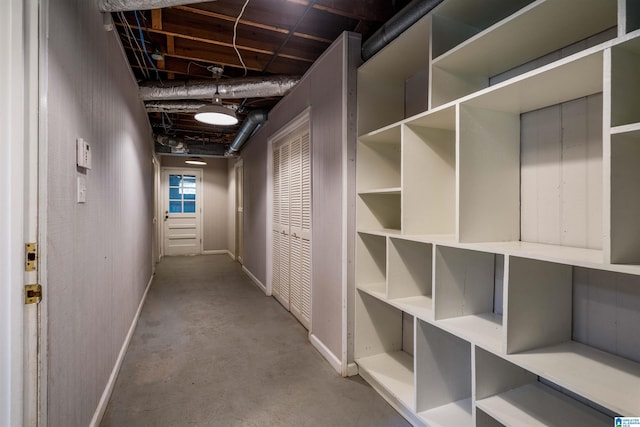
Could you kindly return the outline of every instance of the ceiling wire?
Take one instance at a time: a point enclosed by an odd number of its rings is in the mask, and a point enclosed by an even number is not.
[[[162,80],[160,78],[159,71],[156,66],[153,60],[150,56],[146,47],[144,36],[140,22],[138,16],[138,12],[134,10],[134,14],[138,28],[139,33],[140,37],[143,47],[144,54],[155,71],[156,75],[156,79],[160,81],[162,84]]]
[[[316,1],[317,0],[311,0],[307,5],[304,11],[301,15],[292,29],[288,33],[285,39],[277,49],[272,56],[270,60],[267,64],[262,71],[264,74],[270,66],[271,66],[282,50],[287,43],[295,33],[300,25],[307,14],[313,7]]]
[[[137,54],[137,50],[133,47],[133,41],[138,47],[141,50],[136,38],[131,36],[130,31],[132,34],[132,30],[123,12],[118,12],[117,15],[123,24],[125,28],[125,34],[126,36],[135,59],[139,66],[144,77],[149,79],[150,77],[145,61],[141,61]]]
[[[237,47],[236,41],[237,37],[237,27],[240,20],[250,0],[246,0],[242,8],[240,13],[236,19],[234,24],[233,35],[233,47],[244,69],[244,77],[246,77],[248,70],[239,51]]]

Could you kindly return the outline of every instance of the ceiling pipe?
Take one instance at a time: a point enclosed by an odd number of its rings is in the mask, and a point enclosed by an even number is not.
[[[99,0],[99,10],[102,12],[120,12],[138,10],[145,10],[162,8],[166,7],[186,5],[206,2],[211,0]]]
[[[296,76],[266,76],[264,77],[255,77],[227,79],[217,85],[221,99],[236,99],[270,97],[282,97],[299,82],[300,78]],[[191,80],[187,81],[177,81],[151,82],[141,83],[139,89],[140,97],[144,101],[199,99],[211,99],[216,93],[216,82],[212,80]]]
[[[145,108],[148,113],[186,113],[184,114],[194,113],[200,109],[200,108],[211,104],[210,102],[200,101],[192,101],[188,100],[184,101],[176,100],[172,101],[151,101],[145,102]],[[237,110],[238,106],[235,104],[224,104],[225,108],[228,108],[232,110]]]
[[[413,0],[396,14],[392,17],[367,40],[363,44],[361,50],[361,54],[363,61],[367,61],[383,48],[441,3],[444,0]]]
[[[235,138],[225,153],[225,156],[232,156],[239,152],[243,145],[248,141],[250,137],[254,135],[258,128],[264,124],[268,119],[268,110],[252,110],[247,116]]]

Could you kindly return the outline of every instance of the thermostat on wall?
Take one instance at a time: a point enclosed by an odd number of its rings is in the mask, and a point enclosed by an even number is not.
[[[91,169],[91,153],[89,144],[82,138],[77,138],[77,166],[87,169]]]

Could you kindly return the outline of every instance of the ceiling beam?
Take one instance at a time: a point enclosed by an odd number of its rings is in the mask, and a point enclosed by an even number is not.
[[[178,6],[173,9],[183,10],[192,13],[232,22],[236,22],[236,17],[227,15],[189,6]],[[284,28],[272,25],[269,25],[244,19],[240,19],[239,23],[252,27],[271,31],[287,35],[289,33],[289,29]],[[296,32],[292,35],[296,37],[312,40],[328,44],[332,44],[333,40],[313,35],[300,32]]]

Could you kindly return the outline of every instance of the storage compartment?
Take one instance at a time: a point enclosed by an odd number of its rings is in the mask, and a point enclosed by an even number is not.
[[[611,48],[611,126],[614,127],[636,124],[640,123],[640,40],[636,39],[631,40]]]
[[[434,316],[438,325],[478,345],[484,346],[494,351],[502,351],[503,332],[502,315],[502,306],[495,306],[502,303],[503,281],[503,257],[496,257],[494,254],[441,246],[435,247],[434,301]]]
[[[358,157],[357,178],[356,184],[358,193],[390,190],[391,189],[399,190],[401,185],[401,128],[397,126],[361,137],[358,144],[357,153]]]
[[[448,0],[433,11],[433,57],[437,58],[463,42],[482,32],[522,8],[533,2],[533,0],[486,0],[482,2],[463,0]]]
[[[356,248],[356,287],[359,289],[364,289],[370,292],[378,294],[382,298],[386,298],[386,238],[383,236],[375,235],[359,232],[357,237]]]
[[[371,230],[382,231],[387,230],[391,232],[400,232],[401,228],[401,195],[399,190],[392,190],[383,192],[359,193],[357,200],[357,221],[359,230],[364,231]]]
[[[359,374],[381,394],[396,405],[401,405],[398,409],[406,415],[414,410],[414,379],[413,342],[405,342],[404,337],[413,337],[413,317],[405,318],[403,312],[361,291],[356,292],[356,324],[355,347],[355,360],[359,367]]]
[[[455,234],[456,156],[455,131],[455,109],[454,107],[424,115],[409,122],[402,128],[403,140],[402,168],[403,172],[403,222],[405,234]]]
[[[388,289],[387,296],[391,303],[405,311],[425,320],[433,319],[432,284],[432,244],[424,243],[392,237],[388,239]]]
[[[399,121],[411,114],[422,105],[426,105],[428,97],[425,80],[429,78],[428,72],[431,16],[425,16],[361,66],[358,71],[358,134],[362,135]],[[415,92],[416,89],[426,91],[423,93]]]
[[[617,414],[631,416],[640,412],[640,400],[636,397],[640,387],[640,340],[636,329],[640,321],[640,276],[635,276],[580,268],[546,262],[509,256],[506,310],[507,352],[513,362],[542,377]]]
[[[617,25],[617,4],[615,0],[586,2],[582,0],[538,0],[510,15],[484,31],[466,40],[447,52],[435,57],[432,62],[432,108],[488,87],[491,77],[604,31]],[[434,33],[434,54],[440,51],[440,38],[447,38],[442,34],[450,31],[454,36],[470,34],[469,27],[464,25],[453,26],[450,20],[445,20],[440,26],[435,15],[434,20],[434,29],[443,29]],[[508,12],[523,6],[529,1],[510,2],[509,10],[503,6],[497,9]],[[469,5],[476,2],[464,2],[465,7],[474,7]],[[461,37],[453,37],[452,41]],[[453,44],[449,41],[445,46]],[[457,14],[464,15],[464,11]]]
[[[459,123],[459,195],[459,241],[464,242],[489,242],[508,241],[524,243],[512,246],[528,250],[526,243],[557,245],[585,250],[564,253],[570,259],[603,259],[602,225],[603,211],[602,178],[602,53],[594,53],[553,67],[508,86],[485,93],[460,104]]]
[[[418,320],[416,324],[416,351],[415,355],[416,379],[416,411],[421,419],[428,425],[449,425],[459,427],[473,425],[472,412],[471,385],[471,345],[467,342],[426,322]]]
[[[596,427],[606,427],[611,425],[611,418],[560,392],[539,381],[536,375],[476,346],[474,368],[477,425],[521,425],[545,427],[562,427],[570,425]],[[486,416],[495,420],[497,424],[492,423]]]
[[[610,198],[611,202],[610,223],[610,262],[625,264],[640,264],[640,141],[640,127],[639,130],[611,135],[611,169]]]

